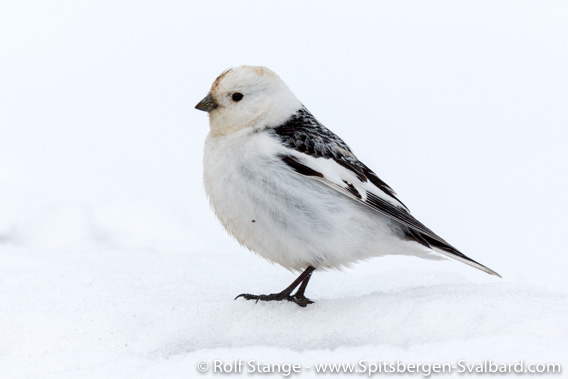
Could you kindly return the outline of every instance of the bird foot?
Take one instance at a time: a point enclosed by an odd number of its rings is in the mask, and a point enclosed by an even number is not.
[[[277,293],[275,294],[263,295],[241,294],[236,297],[235,300],[241,297],[247,300],[256,300],[256,304],[259,301],[280,301],[285,300],[290,301],[295,303],[301,307],[305,307],[309,304],[315,303],[303,295],[297,295],[299,294],[292,295],[284,293]]]
[[[301,307],[305,307],[309,304],[313,304],[315,302],[307,298],[303,295],[297,295],[297,294],[292,296],[292,300],[288,300],[294,302]]]

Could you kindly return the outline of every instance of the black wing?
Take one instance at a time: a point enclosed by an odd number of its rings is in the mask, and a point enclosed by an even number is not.
[[[379,189],[393,198],[404,207],[407,208],[397,199],[395,191],[383,181],[369,168],[357,159],[347,144],[339,137],[323,125],[304,107],[299,110],[286,122],[273,130],[275,134],[285,146],[316,158],[321,158],[332,159],[342,166],[356,174],[359,180],[363,182],[370,181]]]
[[[300,174],[320,180],[331,187],[402,224],[407,228],[401,228],[406,238],[417,242],[429,248],[435,247],[455,258],[494,275],[498,274],[463,254],[412,216],[406,206],[396,197],[396,193],[370,169],[357,159],[347,144],[340,138],[316,120],[304,106],[282,125],[271,130],[273,137],[279,140],[283,145],[292,150],[289,154],[284,154],[280,156],[283,162]],[[330,178],[339,176],[324,172],[316,162],[320,158],[333,160],[345,170],[355,175],[358,181],[348,180],[335,181]]]

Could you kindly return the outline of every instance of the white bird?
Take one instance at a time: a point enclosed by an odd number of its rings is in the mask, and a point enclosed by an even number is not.
[[[250,300],[289,300],[303,307],[312,302],[303,295],[312,273],[316,269],[340,268],[368,258],[389,255],[409,255],[438,260],[442,255],[453,258],[493,275],[497,273],[464,255],[413,217],[391,188],[357,158],[345,142],[315,119],[280,78],[266,67],[242,66],[226,70],[215,80],[208,95],[194,107],[209,114],[210,130],[205,142],[204,159],[204,184],[212,208],[227,231],[241,244],[257,254],[290,270],[303,272],[291,285],[281,292],[268,295],[243,294],[238,296]]]

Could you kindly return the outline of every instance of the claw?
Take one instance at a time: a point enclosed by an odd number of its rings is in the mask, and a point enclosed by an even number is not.
[[[301,307],[305,307],[310,304],[313,304],[314,302],[302,295],[295,295],[290,299],[289,300],[294,302]]]
[[[242,297],[246,300],[256,300],[255,304],[259,301],[280,301],[285,300],[296,303],[299,307],[305,307],[309,304],[315,303],[304,296],[304,292],[312,273],[316,269],[312,266],[308,266],[293,283],[281,292],[267,295],[254,295],[246,293],[241,294],[235,297],[235,300]],[[297,292],[293,295],[290,294],[299,286]]]
[[[299,307],[305,307],[309,304],[313,304],[314,302],[302,295],[293,295],[291,296],[288,294],[279,293],[267,295],[255,295],[244,293],[235,297],[235,300],[242,297],[246,300],[256,300],[255,303],[257,303],[260,301],[280,301],[285,300],[296,303]]]

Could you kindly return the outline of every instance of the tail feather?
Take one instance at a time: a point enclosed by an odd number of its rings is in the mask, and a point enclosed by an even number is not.
[[[422,238],[427,241],[431,248],[437,252],[446,256],[457,260],[476,268],[489,274],[494,275],[501,278],[501,275],[491,269],[472,259],[468,257],[459,251],[448,244],[445,244],[424,234],[420,234]]]

